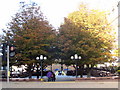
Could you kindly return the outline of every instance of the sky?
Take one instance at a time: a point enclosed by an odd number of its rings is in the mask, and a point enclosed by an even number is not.
[[[120,0],[2,0],[0,4],[0,13],[1,11],[0,18],[0,34],[2,34],[2,29],[5,29],[7,24],[8,23],[10,22],[12,18],[10,17],[14,16],[15,13],[18,12],[19,8],[19,2],[20,2],[24,1],[28,3],[32,2],[36,2],[41,8],[42,13],[43,11],[44,16],[46,16],[48,21],[53,25],[53,27],[57,28],[63,23],[64,19],[64,17],[67,17],[69,13],[74,12],[72,11],[78,10],[79,4],[82,2],[87,4],[89,8],[94,9],[98,9],[108,11],[110,11],[111,15],[110,13],[111,21],[118,15],[117,12],[118,12],[117,9],[117,2]],[[114,7],[114,11],[112,11],[113,9]]]

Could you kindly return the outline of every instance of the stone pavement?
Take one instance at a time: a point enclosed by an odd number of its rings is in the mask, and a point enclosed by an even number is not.
[[[58,82],[12,82],[8,83],[6,82],[2,82],[2,88],[118,88],[118,82],[116,81],[108,81],[110,82],[106,81],[91,81],[93,82],[87,81],[80,81],[82,82],[78,81],[80,82],[76,81],[63,81],[65,82],[60,81]]]

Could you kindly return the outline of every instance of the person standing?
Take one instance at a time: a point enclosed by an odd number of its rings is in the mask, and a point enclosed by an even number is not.
[[[52,72],[50,71],[49,70],[47,74],[48,80],[48,82],[52,80]]]

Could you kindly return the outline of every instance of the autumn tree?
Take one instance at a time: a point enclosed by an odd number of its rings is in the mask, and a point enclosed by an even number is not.
[[[48,59],[52,57],[49,53],[48,49],[53,46],[52,44],[54,40],[55,34],[55,30],[53,28],[46,19],[41,11],[39,6],[35,5],[35,3],[33,3],[29,5],[23,2],[22,1],[20,10],[16,13],[14,17],[12,17],[12,21],[8,24],[8,30],[3,32],[7,33],[6,34],[6,37],[10,42],[16,46],[16,53],[15,57],[10,60],[14,62],[16,61],[15,65],[23,65],[27,64],[28,70],[31,79],[32,71],[31,73],[32,68],[35,68],[32,66],[37,66],[38,69],[39,65],[39,61],[35,60],[37,59],[35,58],[41,54],[46,55]],[[44,60],[44,66],[48,66],[46,65],[51,64],[51,62],[46,60],[45,62]]]
[[[76,53],[82,57],[82,58],[79,62],[78,60],[79,66],[81,68],[86,65],[88,69],[87,70],[88,75],[90,71],[93,66],[100,63],[108,62],[113,60],[111,52],[114,46],[113,43],[115,38],[114,37],[113,29],[111,25],[109,23],[107,19],[107,15],[105,11],[93,10],[88,9],[85,4],[81,4],[79,10],[69,14],[67,18],[64,19],[64,24],[61,25],[59,30],[60,30],[59,36],[60,42],[59,46],[64,53],[63,54],[64,57],[67,57],[66,60],[69,60],[71,55],[73,55]]]

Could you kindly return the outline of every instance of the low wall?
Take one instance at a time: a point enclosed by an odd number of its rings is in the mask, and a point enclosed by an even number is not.
[[[43,79],[9,79],[9,81],[14,81],[12,82],[16,81],[21,82],[25,81],[26,82],[33,81],[37,81],[42,82],[46,80]],[[0,81],[7,81],[7,79],[0,79]]]
[[[120,77],[93,77],[89,78],[76,78],[75,81],[86,80],[115,80],[116,78],[116,80],[119,79],[120,79]]]

